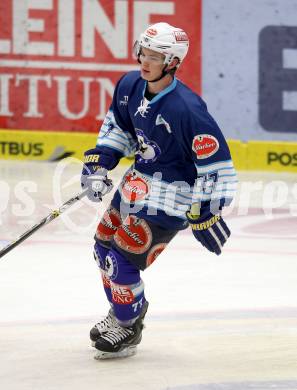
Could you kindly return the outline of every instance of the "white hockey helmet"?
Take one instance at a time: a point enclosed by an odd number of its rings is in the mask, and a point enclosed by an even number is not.
[[[182,29],[169,25],[168,23],[160,22],[150,26],[140,35],[139,39],[135,44],[135,53],[138,58],[142,47],[152,50],[165,55],[164,64],[170,64],[174,58],[178,58],[179,62],[177,65],[177,68],[179,66],[185,57],[188,51],[189,45],[189,40],[187,35]]]

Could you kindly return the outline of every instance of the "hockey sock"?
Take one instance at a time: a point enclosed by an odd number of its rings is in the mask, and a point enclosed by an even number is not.
[[[146,301],[144,295],[144,284],[140,277],[140,271],[127,259],[115,249],[111,249],[106,256],[105,265],[105,270],[109,278],[110,282],[112,296],[112,300],[114,313],[119,323],[124,326],[129,326],[133,324],[140,315],[142,311],[142,308]]]
[[[99,268],[100,268],[103,285],[108,301],[112,304],[112,296],[111,289],[110,280],[105,268],[105,263],[107,255],[109,251],[109,249],[100,244],[101,243],[96,242],[94,248],[94,256],[95,260],[97,263]]]

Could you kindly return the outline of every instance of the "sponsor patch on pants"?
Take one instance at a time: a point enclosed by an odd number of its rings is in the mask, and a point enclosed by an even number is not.
[[[150,228],[144,219],[140,219],[133,215],[129,215],[125,220],[121,226],[118,229],[114,237],[116,244],[122,249],[128,252],[139,254],[146,252],[149,248],[152,242],[152,233]]]
[[[99,224],[96,231],[96,237],[101,240],[106,241],[110,241],[113,237],[116,232],[117,228],[121,225],[121,218],[120,214],[118,210],[111,206],[104,214],[104,215]]]
[[[119,304],[123,304],[123,305],[127,304],[131,304],[134,300],[134,296],[131,290],[128,286],[120,285],[113,283],[111,283],[111,289],[113,302]]]

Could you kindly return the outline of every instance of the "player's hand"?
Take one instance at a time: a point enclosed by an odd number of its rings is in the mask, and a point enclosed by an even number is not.
[[[90,201],[98,202],[102,200],[102,197],[111,191],[113,187],[112,181],[106,177],[108,172],[106,168],[101,167],[99,162],[100,156],[97,149],[95,148],[89,150],[85,152],[84,164],[81,177],[81,183],[82,189],[87,189],[87,196]]]
[[[227,240],[231,233],[229,229],[221,216],[219,215],[208,214],[202,218],[199,216],[194,216],[188,211],[186,215],[191,227],[193,234],[198,241],[205,247],[210,251],[220,255],[223,246]]]

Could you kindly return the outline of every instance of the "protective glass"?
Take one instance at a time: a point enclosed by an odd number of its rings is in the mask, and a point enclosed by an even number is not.
[[[165,60],[165,56],[159,55],[158,54],[154,55],[145,55],[142,50],[142,48],[139,43],[140,42],[136,41],[133,48],[133,52],[136,58],[137,58],[142,62],[144,61],[149,63],[158,65],[163,64]]]
[[[147,62],[153,64],[160,65],[164,63],[164,58],[160,57],[156,55],[144,55],[143,52],[140,52],[139,56],[139,60],[142,62]]]

